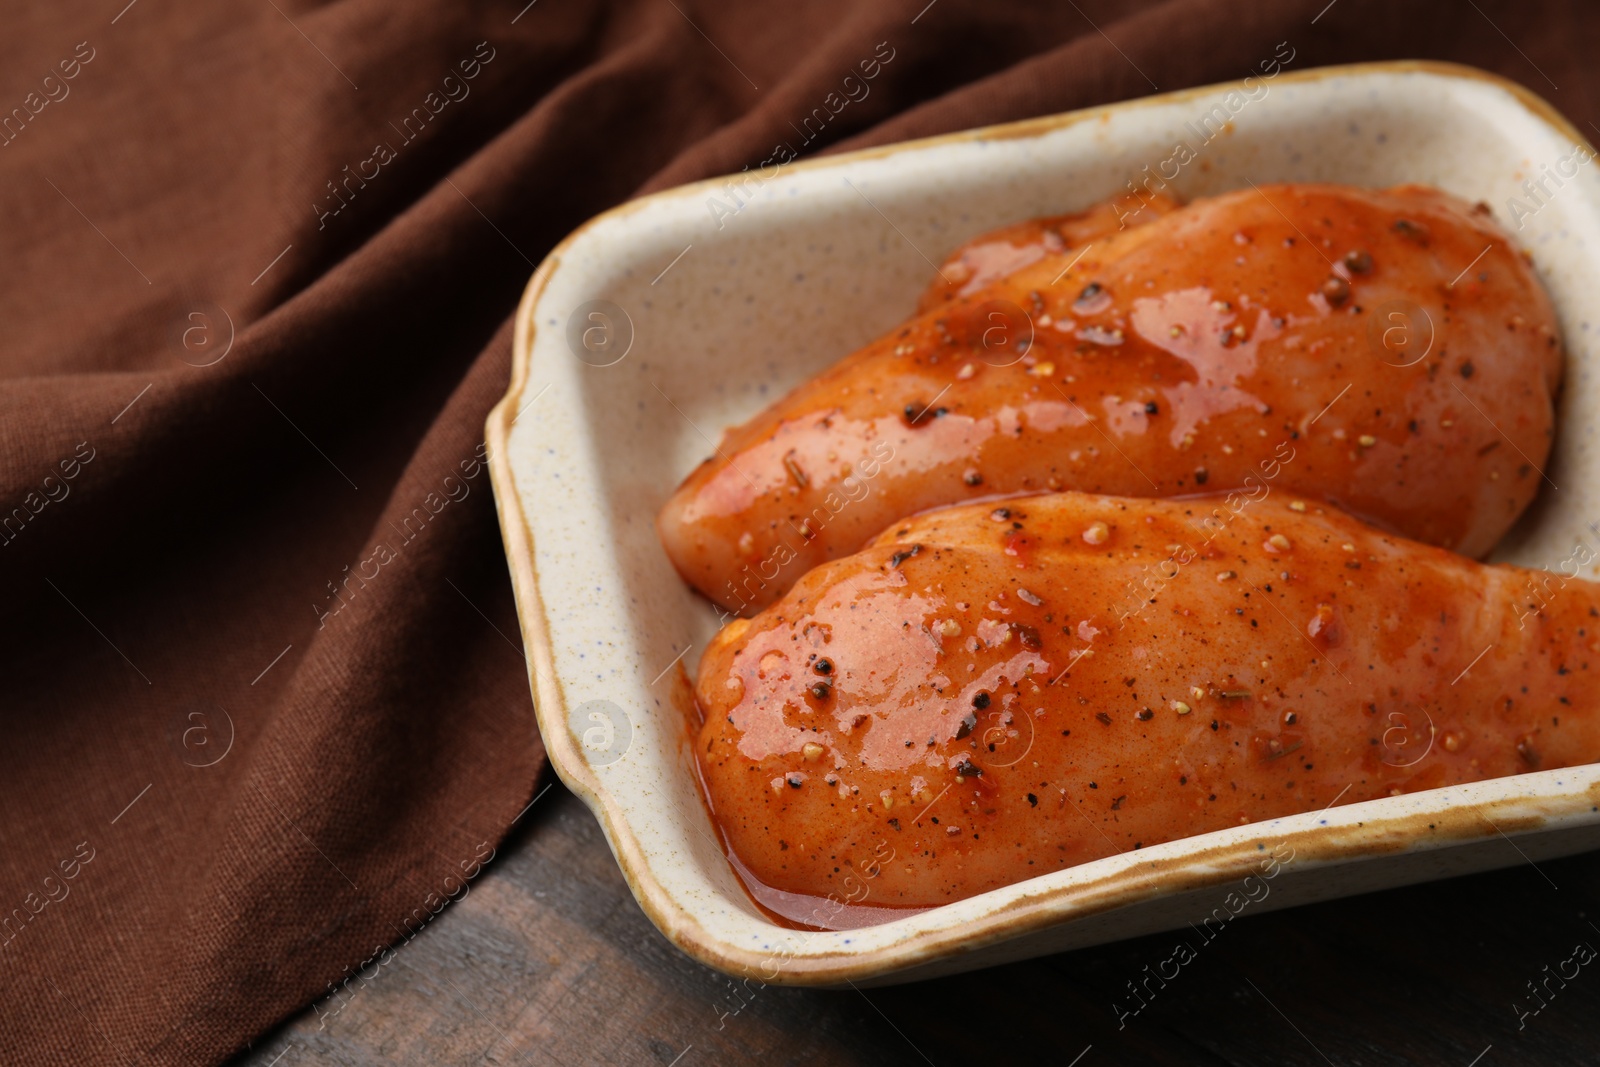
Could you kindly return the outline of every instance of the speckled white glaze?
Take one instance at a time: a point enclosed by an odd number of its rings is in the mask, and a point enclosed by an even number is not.
[[[1235,87],[1225,85],[777,168],[731,195],[720,180],[671,190],[625,205],[586,224],[552,253],[531,280],[516,322],[514,384],[488,421],[493,475],[543,737],[557,772],[594,810],[642,907],[689,954],[732,973],[792,984],[899,982],[1176,927],[1209,913],[1267,849],[1286,841],[1295,851],[1258,911],[1600,847],[1600,767],[1590,766],[1429,791],[1240,827],[1107,858],[876,927],[844,932],[800,932],[777,927],[752,905],[721,854],[696,782],[685,718],[671,694],[717,624],[715,612],[677,577],[655,536],[653,518],[666,497],[726,428],[900,320],[945,253],[976,233],[1033,216],[1076,210],[1126,189],[1125,181],[1173,155],[1174,142]],[[1378,186],[1420,181],[1492,205],[1503,224],[1521,183],[1587,142],[1538,98],[1481,71],[1438,64],[1394,63],[1280,74],[1172,182],[1185,199],[1268,181],[1315,180]],[[1556,301],[1570,353],[1558,443],[1545,495],[1502,547],[1501,558],[1555,569],[1600,518],[1594,295],[1600,292],[1600,164],[1585,164],[1517,232]],[[578,359],[568,339],[574,314],[602,352]],[[590,319],[584,304],[610,304]]]

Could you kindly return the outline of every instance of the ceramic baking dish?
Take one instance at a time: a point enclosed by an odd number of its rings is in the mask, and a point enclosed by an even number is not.
[[[793,164],[779,151],[765,170],[654,194],[598,216],[558,246],[533,275],[516,318],[513,385],[487,421],[493,479],[544,743],[559,777],[593,809],[642,908],[670,939],[695,958],[731,973],[790,984],[863,984],[923,978],[1177,927],[1232,906],[1255,873],[1253,912],[1600,848],[1600,765],[1541,772],[1275,819],[1109,857],[877,926],[839,932],[794,931],[775,924],[751,903],[720,850],[692,769],[688,682],[718,616],[675,575],[653,531],[654,515],[676,483],[713,448],[722,431],[905,317],[938,261],[965,238],[1010,222],[1083,208],[1170,164],[1180,140],[1197,151],[1170,181],[1185,199],[1270,181],[1313,180],[1376,186],[1422,181],[1490,206],[1529,252],[1556,302],[1570,356],[1550,488],[1501,549],[1499,559],[1555,569],[1580,544],[1598,548],[1600,453],[1592,439],[1597,391],[1592,295],[1600,291],[1600,165],[1573,151],[1587,142],[1547,104],[1515,84],[1464,67],[1407,62],[1308,70]]]

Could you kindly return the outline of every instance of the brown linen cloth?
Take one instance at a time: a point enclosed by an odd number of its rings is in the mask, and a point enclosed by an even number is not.
[[[7,1063],[214,1063],[341,982],[382,946],[410,936],[475,872],[529,800],[543,764],[481,447],[483,419],[509,379],[509,316],[535,262],[584,219],[632,194],[759,163],[881,46],[894,55],[806,147],[877,143],[1242,77],[1289,42],[1292,68],[1417,55],[1477,64],[1528,84],[1588,129],[1597,10],[1585,3],[1171,0],[1162,2],[963,0],[749,4],[708,0],[343,2],[11,4],[0,47],[0,597],[6,643],[0,716],[0,1059]]]

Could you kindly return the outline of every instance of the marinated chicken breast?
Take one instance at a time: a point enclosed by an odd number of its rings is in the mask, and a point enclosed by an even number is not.
[[[959,247],[938,267],[936,278],[919,300],[919,313],[971,294],[1042,260],[1066,254],[1069,260],[1076,252],[1126,229],[1151,222],[1181,207],[1177,200],[1163,192],[1144,198],[1120,197],[1094,205],[1084,212],[1033,219],[984,234]]]
[[[1486,553],[1533,498],[1549,448],[1563,355],[1551,306],[1532,269],[1487,214],[1433,189],[1290,185],[1231,192],[1117,230],[1104,210],[1081,225],[1083,248],[1026,226],[999,240],[1030,261],[1018,266],[977,242],[951,260],[967,264],[927,294],[929,308],[725,435],[717,454],[694,471],[665,505],[657,523],[668,554],[688,582],[728,610],[748,614],[772,602],[813,565],[848,554],[901,516],[969,500],[1062,489],[1160,497],[1255,487],[1291,446],[1297,458],[1275,474],[1283,490],[1337,506],[1404,535],[1475,556]],[[968,293],[961,272],[998,279]]]
[[[703,654],[696,693],[705,716],[696,749],[714,815],[747,878],[781,892],[892,906],[933,906],[1117,852],[1326,806],[1600,759],[1600,586],[1539,571],[1486,565],[1379,531],[1343,514],[1277,493],[1160,502],[1066,492],[942,510],[898,524],[857,554],[816,568],[755,619],[731,621]]]

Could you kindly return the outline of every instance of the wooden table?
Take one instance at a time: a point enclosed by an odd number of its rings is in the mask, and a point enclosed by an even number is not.
[[[686,958],[657,933],[633,901],[594,820],[558,783],[535,806],[466,899],[446,910],[334,1016],[309,1012],[265,1039],[237,1063],[258,1067],[400,1064],[702,1065],[1043,1063],[1089,1067],[1109,1063],[1279,1067],[1411,1064],[1492,1067],[1514,1063],[1582,1067],[1600,1063],[1600,958],[1565,982],[1549,977],[1544,1009],[1519,1020],[1518,1011],[1536,1008],[1527,983],[1545,981],[1582,942],[1600,950],[1600,853],[1534,865],[1521,861],[1502,871],[1258,916],[1231,925],[1120,1031],[1111,1002],[1128,1002],[1124,983],[1171,955],[1174,935],[1160,935],[919,984],[859,992],[763,988],[739,1006],[728,979]]]

